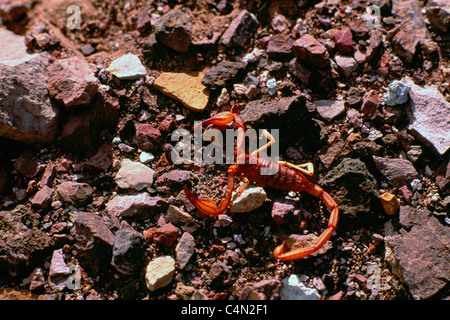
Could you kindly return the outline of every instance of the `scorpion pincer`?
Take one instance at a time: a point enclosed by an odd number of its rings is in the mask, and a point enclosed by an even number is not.
[[[236,164],[231,165],[228,169],[228,174],[225,198],[221,201],[218,207],[216,203],[211,200],[199,198],[192,193],[185,184],[184,188],[186,195],[190,202],[203,214],[209,216],[217,216],[225,212],[230,205],[235,184],[235,176],[238,175],[242,179],[244,183],[236,192],[239,194],[243,192],[250,182],[256,183],[263,187],[267,186],[282,190],[287,190],[297,192],[306,192],[322,200],[325,205],[330,212],[330,216],[327,229],[317,238],[314,244],[304,247],[294,249],[286,252],[286,246],[284,242],[275,248],[273,254],[276,259],[283,261],[290,261],[300,259],[308,256],[320,249],[330,238],[336,229],[339,215],[338,205],[330,195],[319,186],[309,181],[304,174],[311,176],[314,172],[312,163],[297,165],[284,161],[273,162],[257,156],[261,151],[271,146],[275,141],[272,135],[264,129],[263,133],[269,142],[253,152],[249,155],[244,152],[243,147],[245,126],[241,117],[236,113],[228,112],[222,112],[202,122],[201,125],[212,125],[222,127],[233,125],[237,130],[237,140],[235,152],[236,156]],[[267,172],[274,172],[274,174],[261,174],[262,171]]]

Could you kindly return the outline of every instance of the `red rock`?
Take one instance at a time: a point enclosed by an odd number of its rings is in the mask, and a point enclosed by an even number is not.
[[[173,225],[173,224],[169,223],[162,227],[155,230],[153,237],[153,240],[157,243],[163,244],[164,245],[168,247],[172,247],[174,244],[178,236],[179,232],[177,228]]]
[[[416,52],[417,47],[419,43],[419,39],[414,33],[406,32],[401,29],[394,37],[392,43],[395,51],[398,55],[409,63],[411,63],[413,59]]]
[[[45,185],[42,189],[37,192],[30,200],[30,202],[32,206],[44,209],[48,207],[50,204],[52,200],[52,195],[54,191],[54,190]]]
[[[89,167],[101,170],[105,170],[109,168],[111,166],[112,162],[112,150],[113,146],[108,143],[104,143],[99,149],[96,154],[89,159],[84,164],[88,167]]]
[[[335,33],[334,33],[333,37],[336,43],[338,50],[342,52],[349,52],[353,51],[353,47],[354,41],[353,43],[352,33],[349,27],[346,27]]]
[[[374,120],[379,119],[382,117],[380,112],[378,109],[381,104],[382,100],[380,96],[374,91],[372,90],[364,95],[362,104],[361,109],[364,119]]]
[[[82,183],[71,181],[65,181],[59,185],[57,191],[58,199],[62,201],[67,203],[72,204],[77,207],[87,204],[91,199],[93,193],[93,189],[86,183]]]
[[[71,110],[79,106],[86,106],[90,104],[99,87],[100,82],[94,75],[95,67],[77,57],[73,57],[68,59],[58,60],[48,67],[49,78],[47,87],[50,96],[63,105],[66,109]]]
[[[295,57],[297,57],[307,63],[310,63],[320,68],[327,66],[330,64],[329,54],[325,46],[323,45],[311,35],[306,34],[294,42],[292,46],[292,51]]]
[[[136,127],[135,141],[140,149],[146,151],[153,151],[161,144],[162,140],[161,131],[149,124],[137,124]]]
[[[45,169],[40,181],[39,180],[38,186],[42,188],[45,186],[51,186],[56,175],[56,168],[54,164],[50,163],[46,165]]]
[[[277,60],[281,60],[286,59],[292,57],[292,48],[294,41],[293,37],[290,35],[281,34],[277,34],[272,36],[268,43],[267,49],[266,51],[270,58]]]
[[[38,175],[42,170],[44,166],[35,158],[30,155],[26,154],[24,154],[17,159],[14,164],[14,168],[16,169],[27,177],[32,178]]]

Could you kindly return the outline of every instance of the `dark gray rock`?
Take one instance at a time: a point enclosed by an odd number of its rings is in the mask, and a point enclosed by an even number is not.
[[[202,84],[212,89],[216,89],[227,85],[233,80],[243,74],[243,72],[246,66],[243,62],[233,62],[224,60],[220,62],[215,66],[205,73]]]
[[[160,18],[155,28],[155,35],[157,40],[173,50],[181,52],[187,52],[190,46],[192,38],[192,26],[189,15],[179,9],[175,9],[170,11]]]
[[[128,275],[138,273],[144,266],[145,259],[144,238],[140,233],[131,228],[125,228],[117,231],[115,237],[112,253],[112,259],[111,263],[120,273]]]
[[[114,234],[110,231],[102,217],[90,212],[78,212],[71,230],[70,233],[74,241],[72,252],[77,258],[84,269],[96,272],[103,270],[110,265],[112,254],[112,249],[114,245]]]
[[[361,160],[346,158],[326,174],[319,182],[323,189],[329,193],[335,200],[339,206],[340,211],[342,215],[351,218],[357,218],[368,222],[377,217],[377,212],[382,212],[380,201],[378,198],[377,183],[376,179],[371,175],[366,166]]]
[[[450,255],[448,254],[450,242],[450,228],[441,224],[428,210],[415,208],[407,206],[402,206],[399,213],[401,229],[398,233],[389,231],[385,241],[386,249],[386,260],[391,264],[393,272],[399,276],[408,286],[410,292],[414,299],[418,300],[431,298],[450,283]],[[389,225],[387,229],[392,229],[392,224],[388,223]]]
[[[166,214],[167,220],[184,231],[187,232],[193,233],[194,232],[199,228],[199,224],[197,220],[195,219],[189,214],[177,207],[170,204]]]
[[[221,43],[226,46],[232,46],[241,47],[247,44],[257,30],[259,25],[257,18],[251,13],[244,9],[230,24],[226,31],[222,34]]]

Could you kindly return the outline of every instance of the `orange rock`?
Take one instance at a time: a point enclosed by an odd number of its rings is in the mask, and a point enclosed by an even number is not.
[[[379,197],[383,206],[383,207],[387,214],[392,215],[396,214],[398,211],[400,207],[400,202],[395,195],[388,193],[384,193]]]
[[[201,82],[203,78],[204,74],[200,72],[184,73],[163,72],[154,82],[154,86],[166,95],[180,102],[189,109],[193,111],[200,112],[204,110],[209,100],[209,90]]]

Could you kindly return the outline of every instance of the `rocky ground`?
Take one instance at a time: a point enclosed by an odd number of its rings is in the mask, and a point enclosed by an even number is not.
[[[339,300],[448,299],[450,274],[450,76],[449,53],[450,8],[446,0],[252,1],[102,1],[72,0],[70,8],[63,0],[0,0],[0,145],[0,299],[102,299],[199,300],[330,299]],[[314,162],[314,180],[335,198],[342,212],[336,232],[317,255],[295,262],[278,262],[272,256],[273,249],[285,240],[290,246],[303,245],[326,229],[329,211],[313,196],[252,186],[233,203],[229,212],[214,219],[202,217],[186,198],[182,189],[185,183],[196,193],[218,201],[225,191],[227,166],[200,164],[190,161],[175,165],[171,154],[176,144],[171,135],[176,128],[193,132],[193,122],[230,109],[238,110],[250,129],[279,129],[281,159],[294,163]],[[372,4],[379,8],[380,20],[366,9]]]

